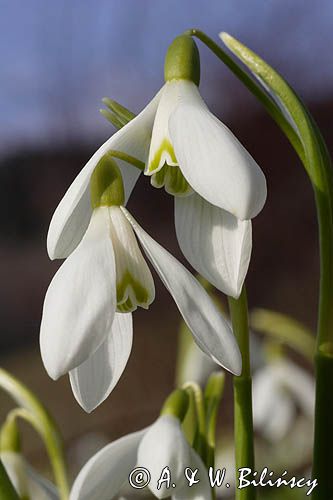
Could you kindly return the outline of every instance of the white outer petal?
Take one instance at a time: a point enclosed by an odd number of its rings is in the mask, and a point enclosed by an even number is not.
[[[109,236],[109,217],[107,208],[103,207],[94,211],[90,224],[81,242],[74,252],[67,258],[54,277],[47,291],[44,303],[40,337],[40,345],[43,362],[50,376],[55,379],[79,365],[95,352],[110,332],[116,308],[115,273],[114,255],[111,240]]]
[[[315,382],[313,377],[303,369],[291,362],[284,360],[275,366],[277,380],[283,389],[288,391],[289,395],[293,397],[294,400],[307,417],[313,418],[314,414],[315,398]]]
[[[250,219],[257,215],[263,207],[266,199],[267,192],[265,176],[255,161],[230,130],[211,113],[202,99],[196,86],[193,84],[188,86],[186,92],[180,99],[180,104],[172,113],[169,120],[169,131],[177,160],[183,174],[193,189],[209,202],[229,212],[241,220]]]
[[[175,224],[178,242],[185,257],[195,270],[204,277],[218,289],[228,295],[237,298],[239,297],[248,268],[250,260],[252,245],[252,236],[251,221],[241,221],[229,213],[209,203],[198,194],[194,194],[185,198],[175,197]]]
[[[296,411],[290,400],[286,394],[280,393],[277,397],[277,399],[271,413],[271,417],[267,419],[264,423],[262,431],[265,436],[272,442],[278,442],[286,436],[292,427],[292,424],[296,414]]]
[[[163,415],[158,418],[143,437],[139,445],[137,463],[138,467],[146,467],[150,472],[151,476],[151,480],[148,486],[154,496],[160,499],[165,498],[170,496],[170,489],[166,488],[166,483],[162,483],[160,489],[157,489],[158,481],[164,468],[169,467],[172,481],[177,485],[177,489],[182,487],[185,483],[184,469],[190,465],[190,454],[191,448],[182,431],[180,423],[178,419],[170,415]]]
[[[118,131],[99,148],[74,180],[63,197],[53,215],[49,228],[47,239],[48,254],[51,259],[66,258],[76,247],[81,240],[88,225],[92,211],[90,201],[90,193],[89,184],[91,175],[97,163],[111,149],[122,151],[145,162],[147,158],[153,122],[160,96],[160,91],[140,114]],[[123,177],[126,203],[140,174],[140,170],[120,160],[116,160]]]
[[[191,343],[187,347],[185,354],[182,358],[182,362],[178,368],[177,385],[181,386],[190,380],[197,383],[201,386],[205,384],[209,376],[216,368],[215,362],[209,357],[191,340]]]
[[[28,465],[27,466],[27,474],[30,487],[30,497],[35,500],[58,500],[59,496],[56,487],[48,480],[42,476]],[[42,489],[43,493],[42,495],[41,492],[39,497],[34,491],[41,491]]]
[[[137,460],[137,452],[139,444],[141,440],[147,431],[147,429],[145,429],[125,436],[113,442],[102,449],[89,460],[81,470],[74,483],[70,495],[70,500],[110,500],[117,494],[122,486],[128,480],[129,472],[135,468]]]
[[[84,410],[89,413],[102,403],[109,395],[116,385],[120,378],[126,366],[131,351],[133,334],[132,319],[132,313],[116,313],[111,330],[107,338],[93,354],[84,362],[69,373],[71,385],[75,398]]]
[[[262,432],[263,435],[272,442],[276,442],[282,439],[289,430],[295,413],[295,411],[291,397],[282,389],[276,369],[276,364],[271,364],[256,372],[253,378],[253,413],[254,427]]]
[[[216,362],[238,376],[241,372],[241,355],[236,340],[230,327],[204,289],[188,270],[167,251],[147,234],[138,224],[125,208],[121,208],[131,223],[146,254],[175,301],[198,346]]]
[[[26,461],[24,459],[19,453],[6,451],[8,452],[1,452],[0,457],[8,475],[15,489],[22,498],[28,497],[34,500],[57,500],[58,497],[52,485],[46,480],[30,468]]]
[[[190,458],[190,464],[186,467],[190,467],[193,471],[198,469],[198,473],[196,475],[196,480],[199,480],[200,482],[189,487],[188,482],[181,488],[176,490],[176,494],[172,495],[172,500],[212,500],[212,493],[211,488],[208,477],[208,472],[204,464],[199,456],[193,448],[190,451],[191,460]]]

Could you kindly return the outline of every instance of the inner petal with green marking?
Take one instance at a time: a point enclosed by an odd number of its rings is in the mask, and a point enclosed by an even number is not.
[[[159,147],[152,158],[149,159],[148,167],[146,172],[147,176],[157,172],[165,165],[170,166],[174,166],[178,165],[176,157],[174,151],[173,147],[169,139],[165,138],[161,143]]]
[[[155,297],[155,293],[154,282],[148,266],[140,250],[132,228],[129,222],[119,207],[109,207],[110,219],[110,233],[114,250],[116,270],[116,278],[117,308],[118,312],[131,312],[137,309],[138,306],[147,309],[153,301]]]
[[[170,194],[174,196],[187,196],[193,193],[193,190],[183,175],[179,167],[175,166],[164,165],[160,170],[151,176],[151,184],[153,187],[160,188],[164,187],[165,191]]]
[[[173,80],[165,83],[155,117],[151,140],[148,160],[145,171],[145,175],[151,175],[157,172],[165,166],[163,165],[173,166],[177,166],[178,164],[177,160],[169,133],[169,129],[168,124],[170,115],[177,105],[179,97],[180,81]]]

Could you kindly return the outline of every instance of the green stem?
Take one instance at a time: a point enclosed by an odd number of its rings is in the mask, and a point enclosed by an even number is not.
[[[1,500],[20,500],[18,495],[13,485],[10,480],[5,468],[0,458],[0,496]]]
[[[202,391],[200,387],[197,383],[193,382],[188,382],[183,385],[183,389],[187,390],[192,394],[195,405],[198,425],[199,432],[204,435],[206,430],[205,423],[205,410],[203,398]]]
[[[317,480],[318,485],[313,491],[312,498],[316,500],[326,500],[333,497],[333,482],[332,475],[333,453],[333,422],[332,418],[333,414],[333,393],[332,389],[333,371],[333,357],[321,352],[317,352],[315,359],[316,383],[315,425],[315,433],[313,457],[313,467],[312,476]]]
[[[189,396],[193,402],[195,407],[196,432],[192,446],[200,456],[207,469],[211,466],[213,466],[215,454],[215,447],[211,449],[208,441],[209,437],[209,428],[207,427],[206,402],[203,397],[203,394],[200,386],[194,382],[188,382],[183,385],[183,388],[188,392]],[[216,419],[210,419],[210,436],[212,440],[215,433],[216,425]],[[211,489],[211,500],[216,500],[216,494],[213,486]],[[214,425],[214,431],[212,428]]]
[[[224,35],[223,40],[231,51],[246,65],[258,80],[258,87],[262,82],[279,103],[281,114],[289,116],[303,148],[303,153],[299,155],[312,184],[314,191],[319,229],[320,263],[320,283],[315,363],[316,381],[315,434],[314,441],[313,476],[318,479],[318,486],[313,492],[312,497],[317,500],[325,499],[332,497],[332,479],[328,464],[333,464],[333,435],[332,431],[333,409],[330,384],[327,375],[331,374],[331,367],[333,355],[333,226],[332,218],[333,202],[333,177],[331,161],[324,141],[317,126],[309,112],[297,95],[284,79],[271,67],[256,54],[229,35]],[[290,131],[286,129],[284,131],[295,148],[292,136],[288,136]]]
[[[18,380],[6,371],[0,368],[0,387],[5,391],[21,406],[27,411],[25,417],[33,426],[40,435],[45,445],[53,471],[54,476],[61,500],[67,500],[69,496],[69,490],[63,446],[61,437],[56,425],[46,409],[33,393]]]
[[[204,402],[203,400],[202,391],[200,387],[197,383],[193,382],[189,382],[183,385],[183,389],[187,391],[190,397],[194,404],[195,410],[196,431],[194,435],[193,447],[201,457],[204,463],[206,463],[207,442],[206,437],[206,422]]]
[[[240,376],[233,378],[234,392],[234,422],[235,444],[235,454],[236,472],[239,468],[246,467],[254,470],[254,440],[253,427],[252,404],[252,384],[250,362],[248,310],[246,292],[244,284],[240,297],[236,299],[229,297],[229,306],[233,329],[235,335],[237,339],[242,356],[242,372]],[[256,496],[255,488],[251,486],[240,490],[236,487],[236,500],[254,500]]]
[[[302,145],[297,135],[286,118],[281,113],[278,107],[267,94],[243,69],[239,67],[231,57],[217,44],[203,32],[197,29],[190,29],[184,33],[193,36],[194,36],[202,42],[228,67],[245,85],[256,98],[263,104],[270,115],[284,132],[287,136],[300,158],[304,157]]]
[[[211,373],[206,385],[204,395],[205,402],[206,424],[207,446],[207,460],[206,458],[207,467],[215,467],[216,432],[218,412],[224,391],[225,379],[225,375],[222,371]]]

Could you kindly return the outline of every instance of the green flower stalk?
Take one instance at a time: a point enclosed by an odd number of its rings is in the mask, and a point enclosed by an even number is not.
[[[15,418],[19,417],[24,419],[33,426],[44,442],[52,468],[56,484],[59,492],[60,500],[68,500],[69,491],[62,439],[55,423],[44,406],[31,391],[12,375],[0,368],[0,388],[7,392],[20,407],[14,410],[10,414],[10,418],[7,424],[10,425],[11,417]],[[4,478],[0,471],[0,485]],[[2,437],[2,445],[4,442],[4,437]],[[0,498],[8,498],[0,496]]]
[[[204,33],[193,28],[185,33],[197,37],[214,52],[259,100],[287,137],[303,164],[313,186],[316,204],[319,229],[320,251],[320,286],[317,337],[315,356],[316,380],[315,436],[313,466],[313,476],[318,479],[319,486],[313,492],[313,499],[325,499],[333,497],[333,485],[330,468],[333,461],[333,394],[331,388],[333,374],[333,232],[332,211],[333,177],[330,158],[324,141],[317,126],[309,112],[294,91],[278,73],[255,53],[226,33],[220,33],[221,39],[239,60],[251,71],[253,78],[219,46]]]
[[[234,334],[236,335],[242,355],[242,372],[240,376],[233,378],[234,394],[234,422],[235,444],[235,454],[236,472],[239,468],[246,467],[254,470],[254,444],[253,423],[252,400],[252,382],[250,362],[249,333],[248,314],[247,297],[244,285],[239,299],[229,298],[229,305]],[[254,500],[256,496],[255,488],[252,486],[240,490],[236,488],[236,500]]]
[[[237,64],[235,73],[262,102],[290,141],[302,162],[312,184],[315,197],[319,230],[320,256],[320,284],[317,333],[315,355],[316,385],[315,432],[313,463],[313,477],[318,480],[318,487],[313,491],[312,498],[325,500],[333,497],[333,483],[331,473],[331,465],[333,461],[333,395],[331,387],[333,377],[333,224],[332,219],[333,189],[331,161],[326,146],[318,128],[309,112],[295,92],[279,74],[256,54],[229,35],[222,33],[221,38],[227,46],[250,70],[259,83],[244,78]]]

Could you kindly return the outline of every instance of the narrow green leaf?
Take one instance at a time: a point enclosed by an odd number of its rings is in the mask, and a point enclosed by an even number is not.
[[[68,500],[69,490],[62,438],[58,429],[54,421],[44,406],[32,392],[11,374],[0,368],[0,388],[10,395],[13,400],[22,408],[15,411],[23,413],[19,416],[30,422],[40,435],[46,447],[61,500]]]
[[[215,467],[216,430],[218,413],[224,390],[225,382],[225,373],[221,371],[212,373],[207,382],[205,389],[204,396],[206,419],[207,450],[206,464],[209,466]]]

